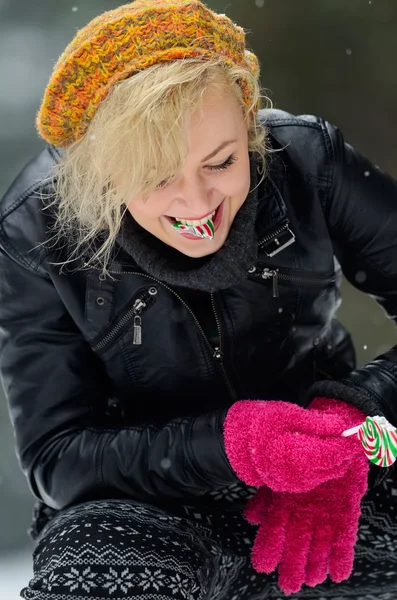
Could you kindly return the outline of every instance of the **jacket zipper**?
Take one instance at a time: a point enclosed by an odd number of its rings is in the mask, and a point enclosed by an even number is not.
[[[230,382],[225,369],[223,361],[223,353],[222,334],[219,319],[216,310],[213,295],[211,292],[211,301],[217,326],[220,345],[213,348],[209,341],[196,316],[190,307],[181,296],[170,287],[159,280],[145,273],[128,271],[109,271],[109,273],[120,275],[137,275],[145,277],[156,282],[177,297],[179,301],[183,304],[190,313],[210,350],[212,357],[218,361],[221,367],[222,373],[229,392],[234,401],[237,397],[235,391]],[[108,338],[112,339],[115,329],[118,331],[127,323],[134,313],[134,328],[136,317],[140,318],[141,313],[145,306],[139,304],[136,306],[140,299],[139,297],[131,309],[124,316],[113,330],[97,345],[93,348],[103,347],[103,342]],[[136,335],[137,340],[141,339],[141,320],[136,323],[137,328]],[[90,266],[91,269],[99,270],[97,267]],[[141,311],[135,314],[136,310]],[[135,338],[135,329],[134,331],[134,340]]]
[[[334,276],[327,279],[320,275],[316,278],[314,275],[310,277],[287,274],[277,269],[264,268],[258,275],[263,279],[268,280],[272,279],[272,296],[275,298],[279,297],[279,281],[284,281],[299,284],[322,285],[336,281],[336,277]]]
[[[285,224],[281,227],[275,231],[261,239],[258,243],[258,246],[269,245],[269,241],[274,243],[273,250],[271,250],[269,246],[268,252],[265,248],[266,254],[270,257],[272,257],[290,245],[295,242],[295,236],[289,226],[289,221],[287,220]],[[284,243],[279,241],[280,235],[287,233],[288,237]]]
[[[223,340],[221,328],[220,320],[218,316],[215,304],[214,294],[211,292],[210,296],[215,319],[216,321],[219,339],[219,347],[215,347],[213,355],[215,359],[219,360],[224,378],[230,394],[233,400],[237,400],[237,395],[228,377],[223,361],[223,355],[224,357],[223,348]]]
[[[99,342],[93,347],[94,351],[102,350],[109,345],[129,321],[133,318],[133,328],[134,326],[133,341],[133,345],[141,345],[142,341],[142,323],[141,316],[144,311],[149,307],[151,303],[148,298],[147,293],[140,295],[134,302],[133,306],[128,310],[109,333]]]
[[[133,329],[134,327],[133,336],[133,345],[141,345],[142,341],[142,336],[141,332],[143,327],[141,326],[142,322],[141,316],[143,309],[147,306],[145,302],[139,299],[134,303],[133,311],[134,315],[134,320]]]

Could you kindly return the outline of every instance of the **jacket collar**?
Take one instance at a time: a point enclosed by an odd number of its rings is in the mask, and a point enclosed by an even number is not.
[[[257,216],[255,228],[260,249],[265,252],[267,256],[271,257],[280,252],[290,245],[295,242],[295,235],[290,226],[287,208],[281,193],[272,175],[271,165],[269,170],[262,183],[258,195],[259,200]]]

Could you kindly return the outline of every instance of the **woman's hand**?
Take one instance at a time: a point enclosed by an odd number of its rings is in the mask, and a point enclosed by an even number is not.
[[[341,477],[325,482],[307,493],[275,493],[267,487],[262,487],[248,503],[243,514],[251,524],[259,525],[251,555],[251,562],[256,571],[269,574],[277,568],[279,585],[286,595],[298,592],[304,584],[313,587],[325,581],[329,573],[332,580],[338,583],[349,578],[353,568],[355,546],[361,509],[361,501],[368,487],[369,462],[363,453],[354,457],[349,467]]]
[[[264,484],[274,491],[300,493],[309,491],[326,482],[344,475],[350,467],[352,459],[355,455],[362,454],[361,444],[356,437],[346,438],[341,435],[344,430],[365,420],[365,415],[354,407],[340,403],[343,407],[336,410],[337,400],[315,399],[308,410],[297,405],[281,401],[258,401],[244,400],[237,402],[229,409],[224,422],[224,437],[226,453],[231,464],[240,479],[249,485],[260,487]]]

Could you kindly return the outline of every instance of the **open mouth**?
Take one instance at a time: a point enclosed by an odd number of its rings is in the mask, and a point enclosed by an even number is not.
[[[213,216],[209,215],[205,218],[200,221],[206,223],[209,219],[213,220],[215,231],[219,225],[221,219],[220,219],[222,211],[220,210],[223,205],[223,200],[220,205],[217,208],[212,215]],[[167,220],[172,224],[173,224],[180,221],[174,217],[169,217],[171,216],[164,215]]]

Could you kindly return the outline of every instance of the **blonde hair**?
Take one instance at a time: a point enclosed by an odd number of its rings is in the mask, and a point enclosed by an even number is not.
[[[52,264],[64,265],[77,259],[83,254],[88,257],[84,264],[99,267],[106,273],[116,237],[126,210],[126,201],[137,194],[144,198],[173,173],[181,172],[188,151],[187,126],[189,115],[201,108],[204,94],[207,89],[230,90],[240,105],[247,123],[249,151],[256,155],[263,178],[266,170],[266,129],[255,119],[263,97],[257,78],[243,67],[229,67],[220,62],[193,58],[157,64],[139,72],[115,85],[108,96],[99,106],[84,136],[66,148],[52,171],[51,178],[53,199],[47,207],[55,207],[54,237],[67,243],[70,253],[66,261]],[[239,83],[244,78],[254,90],[251,107],[245,104]],[[99,236],[102,240],[99,249],[92,244]]]

